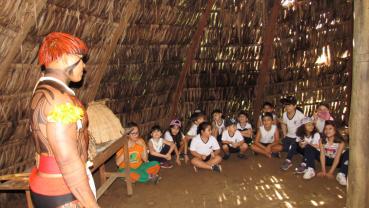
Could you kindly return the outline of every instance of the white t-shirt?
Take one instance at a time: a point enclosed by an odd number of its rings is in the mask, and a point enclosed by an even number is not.
[[[152,138],[148,141],[152,143],[153,147],[154,148],[156,152],[160,153],[164,145],[164,139],[162,138],[158,139],[160,140],[155,140]]]
[[[252,129],[252,127],[250,123],[246,123],[246,124],[243,128],[239,122],[237,124],[237,130],[242,131],[250,129]]]
[[[188,131],[186,135],[190,136],[191,137],[195,137],[197,134],[198,125],[194,124],[193,124]]]
[[[216,139],[212,136],[211,135],[209,139],[205,144],[202,140],[199,134],[192,139],[190,147],[190,150],[198,153],[202,155],[206,155],[206,156],[210,155],[213,151],[221,149]]]
[[[330,145],[327,143],[323,145],[325,152],[325,156],[326,156],[333,159],[336,156],[339,145],[339,143],[334,143],[331,145]]]
[[[217,122],[213,122],[215,123],[215,127],[218,129],[218,133],[220,136],[225,128],[224,121],[224,119],[221,120],[221,125],[218,125]]]
[[[305,136],[304,138],[304,142],[311,145],[315,145],[319,144],[321,137],[319,133],[318,132],[316,133],[312,136],[308,137]],[[298,137],[296,138],[296,142],[298,142],[302,140],[300,139],[302,138]]]
[[[276,125],[272,125],[270,130],[266,130],[264,126],[260,126],[259,128],[260,134],[260,143],[269,144],[274,142],[274,136],[277,128]]]
[[[287,116],[287,112],[284,112],[283,115],[283,123],[287,125],[287,132],[286,136],[292,138],[296,138],[296,131],[300,124],[301,120],[305,117],[303,113],[302,113],[298,110],[296,110],[295,114],[292,119],[289,119]]]
[[[222,141],[232,142],[233,143],[237,143],[243,141],[244,139],[241,133],[239,132],[241,131],[236,130],[233,136],[231,137],[229,134],[228,130],[224,130],[222,134]],[[231,143],[230,146],[232,146],[233,147]]]
[[[164,135],[164,139],[171,142],[174,142],[173,138],[170,132],[169,131],[169,130],[165,132]],[[179,134],[181,134],[182,139],[184,137],[182,132],[179,132]]]

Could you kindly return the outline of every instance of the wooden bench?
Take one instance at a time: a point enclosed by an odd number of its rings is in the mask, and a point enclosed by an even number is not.
[[[105,169],[105,165],[106,161],[110,158],[123,146],[125,155],[125,163],[128,164],[129,162],[128,147],[128,140],[126,136],[124,136],[116,140],[99,145],[96,146],[97,154],[93,161],[93,166],[90,168],[92,172],[98,171],[100,179],[101,185],[97,190],[97,199],[99,199],[104,193],[112,184],[117,178],[125,178],[128,196],[131,196],[133,194],[132,183],[129,176],[130,172],[128,167],[126,173],[112,172],[107,172]],[[25,191],[27,203],[28,208],[33,208],[29,187],[29,182],[30,168],[26,172],[22,173],[0,176],[0,191]]]

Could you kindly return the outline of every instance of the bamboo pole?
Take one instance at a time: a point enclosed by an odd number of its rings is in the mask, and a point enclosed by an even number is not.
[[[186,76],[191,67],[193,60],[198,49],[201,43],[201,40],[203,36],[205,27],[206,27],[210,14],[212,8],[215,2],[215,0],[209,0],[207,4],[204,12],[200,18],[198,25],[193,37],[187,50],[185,63],[182,69],[173,99],[171,107],[171,110],[170,117],[173,118],[175,117],[177,112],[179,101],[183,91],[184,86],[184,82],[186,78]]]
[[[369,154],[369,138],[367,135],[369,119],[369,107],[368,103],[369,97],[369,25],[367,20],[369,19],[369,1],[365,0],[354,0],[354,27],[353,54],[352,93],[350,115],[350,154],[349,163],[347,208],[369,207],[369,182],[368,178],[369,166],[369,161],[366,156]]]
[[[87,102],[87,103],[94,100],[98,91],[100,83],[109,65],[109,61],[114,52],[117,47],[119,39],[124,39],[126,33],[129,26],[128,22],[132,15],[139,9],[139,5],[140,1],[128,1],[128,4],[124,7],[123,7],[121,20],[114,31],[111,36],[110,42],[106,48],[104,49],[105,53],[101,61],[101,64],[94,70],[98,70],[97,71],[93,78],[91,76],[89,82],[92,82],[91,90],[88,90],[86,94],[83,96],[82,100]]]
[[[38,16],[39,15],[41,10],[46,6],[47,1],[45,0],[38,0],[33,3],[35,4],[33,8],[35,8],[34,11],[30,11],[26,8],[23,15],[22,15],[25,21],[20,25],[20,29],[17,33],[16,37],[14,38],[12,43],[10,43],[11,47],[4,59],[0,64],[0,76],[0,81],[5,81],[1,79],[3,79],[7,77],[5,75],[12,63],[12,62],[19,51],[20,47],[30,31],[35,24],[36,24]]]
[[[269,77],[271,70],[270,64],[270,60],[272,55],[273,44],[273,40],[275,35],[277,24],[278,16],[281,9],[281,5],[280,1],[274,1],[273,7],[269,18],[264,30],[263,39],[263,55],[258,77],[257,79],[257,83],[255,86],[254,90],[256,98],[253,104],[253,109],[254,115],[253,113],[254,122],[257,122],[260,112],[259,110],[262,104],[263,100],[265,96],[265,89],[269,81]]]

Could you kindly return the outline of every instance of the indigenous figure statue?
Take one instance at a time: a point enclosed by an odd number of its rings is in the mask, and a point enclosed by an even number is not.
[[[70,81],[75,82],[81,81],[83,75],[88,47],[78,38],[68,34],[57,32],[53,32],[46,36],[39,50],[39,63],[45,68],[44,75],[36,84],[31,102],[31,112],[30,125],[36,152],[36,166],[32,171],[30,178],[30,187],[32,200],[35,207],[40,207],[44,208],[53,207],[86,207],[90,208],[99,207],[96,200],[96,191],[92,177],[87,165],[88,155],[88,134],[87,129],[88,123],[88,119],[85,108],[81,102],[75,95],[74,91],[68,86]]]

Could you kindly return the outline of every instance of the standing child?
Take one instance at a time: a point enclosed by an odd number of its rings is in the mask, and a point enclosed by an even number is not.
[[[262,108],[262,113],[266,113],[268,112],[273,114],[273,123],[274,125],[278,125],[278,119],[274,111],[274,105],[272,103],[268,102],[264,102]],[[257,128],[259,128],[262,124],[263,126],[262,121],[262,115],[260,115],[257,123]]]
[[[237,123],[235,119],[231,118],[230,118],[225,121],[225,125],[226,129],[223,131],[221,139],[222,143],[222,148],[224,152],[223,160],[224,159],[225,160],[229,159],[231,153],[239,153],[238,157],[242,159],[246,157],[245,154],[247,150],[248,146],[245,142],[243,137],[241,133],[237,129]]]
[[[139,132],[138,125],[132,122],[127,125],[128,130],[129,128],[128,138],[129,136],[128,143],[129,161],[130,173],[130,177],[133,182],[137,181],[142,183],[147,182],[151,180],[155,183],[157,183],[160,177],[158,175],[160,168],[159,162],[153,161],[149,162],[147,158],[147,154],[146,145],[143,139],[139,136]],[[124,150],[122,147],[116,154],[116,158],[115,158],[117,166],[119,167],[118,171],[123,173],[127,166],[124,162]]]
[[[193,138],[191,143],[190,150],[194,158],[190,161],[194,166],[195,171],[197,172],[197,168],[208,169],[217,172],[221,172],[222,168],[219,164],[222,159],[219,154],[220,152],[220,147],[217,141],[211,134],[211,124],[207,122],[202,122],[198,128],[198,135]]]
[[[315,175],[315,159],[320,159],[321,165],[321,172],[318,173],[318,176],[332,178],[334,178],[334,172],[337,166],[339,167],[339,171],[336,177],[337,181],[342,185],[347,185],[348,162],[349,156],[349,150],[344,151],[345,147],[344,141],[342,137],[337,130],[336,124],[332,121],[326,121],[324,131],[324,135],[320,143],[320,152],[314,148],[310,148],[306,149],[305,153],[307,160],[307,164],[308,168],[303,177],[305,179],[312,179]],[[326,170],[326,165],[331,166],[328,172]]]
[[[283,163],[281,167],[281,169],[286,171],[287,170],[292,166],[292,158],[297,152],[301,152],[301,149],[300,149],[296,140],[296,131],[300,124],[300,121],[305,117],[303,113],[296,109],[297,101],[295,97],[291,96],[287,96],[286,98],[281,99],[281,103],[283,104],[285,108],[285,112],[283,114],[282,130],[283,136],[284,138],[282,142],[283,144],[283,151],[287,152],[287,157]]]
[[[316,111],[313,116],[315,125],[319,132],[322,133],[323,133],[324,128],[325,124],[325,121],[330,120],[334,120],[332,116],[330,115],[329,106],[328,104],[324,103],[319,103],[317,107]]]
[[[259,128],[258,132],[257,132],[254,144],[251,147],[253,151],[264,155],[269,158],[271,158],[273,153],[278,154],[282,151],[283,147],[282,146],[279,142],[279,132],[277,127],[273,122],[273,114],[269,112],[267,112],[262,114],[262,124]]]
[[[225,129],[224,120],[222,117],[222,112],[218,109],[217,109],[213,111],[211,115],[212,117],[212,136],[214,136],[217,140],[220,144],[221,143],[222,133],[224,130]]]
[[[188,147],[193,137],[197,136],[198,128],[199,124],[205,121],[205,114],[201,112],[197,111],[192,115],[190,119],[192,124],[191,125],[191,126],[187,133],[186,133],[184,141],[185,143],[184,149],[185,161],[186,165],[189,160],[188,153]]]
[[[170,122],[170,124],[169,128],[164,134],[164,139],[175,144],[176,147],[180,156],[180,158],[184,159],[183,157],[184,145],[185,147],[184,137],[185,137],[181,130],[182,124],[180,120],[176,119],[175,119]]]
[[[314,127],[313,119],[309,117],[305,117],[305,118],[301,120],[301,126],[299,127],[298,128],[296,133],[297,137],[296,141],[299,143],[299,147],[301,148],[303,152],[304,160],[296,170],[297,173],[305,173],[305,172],[307,168],[306,161],[307,161],[305,151],[309,149],[310,148],[314,148],[319,151],[319,145],[321,137],[315,126]]]
[[[252,138],[253,132],[251,124],[247,121],[249,121],[247,113],[245,111],[241,110],[238,114],[238,117],[237,130],[240,131],[240,132],[243,137],[246,144],[250,146],[253,142]]]
[[[171,161],[171,155],[174,150],[176,154],[176,160],[177,164],[180,164],[178,151],[174,143],[168,141],[162,138],[162,131],[160,127],[161,126],[156,125],[152,127],[150,135],[151,135],[151,139],[149,139],[149,144],[148,142],[149,150],[149,160],[151,161],[155,161],[159,162],[162,168],[172,168],[173,166],[170,161]]]

